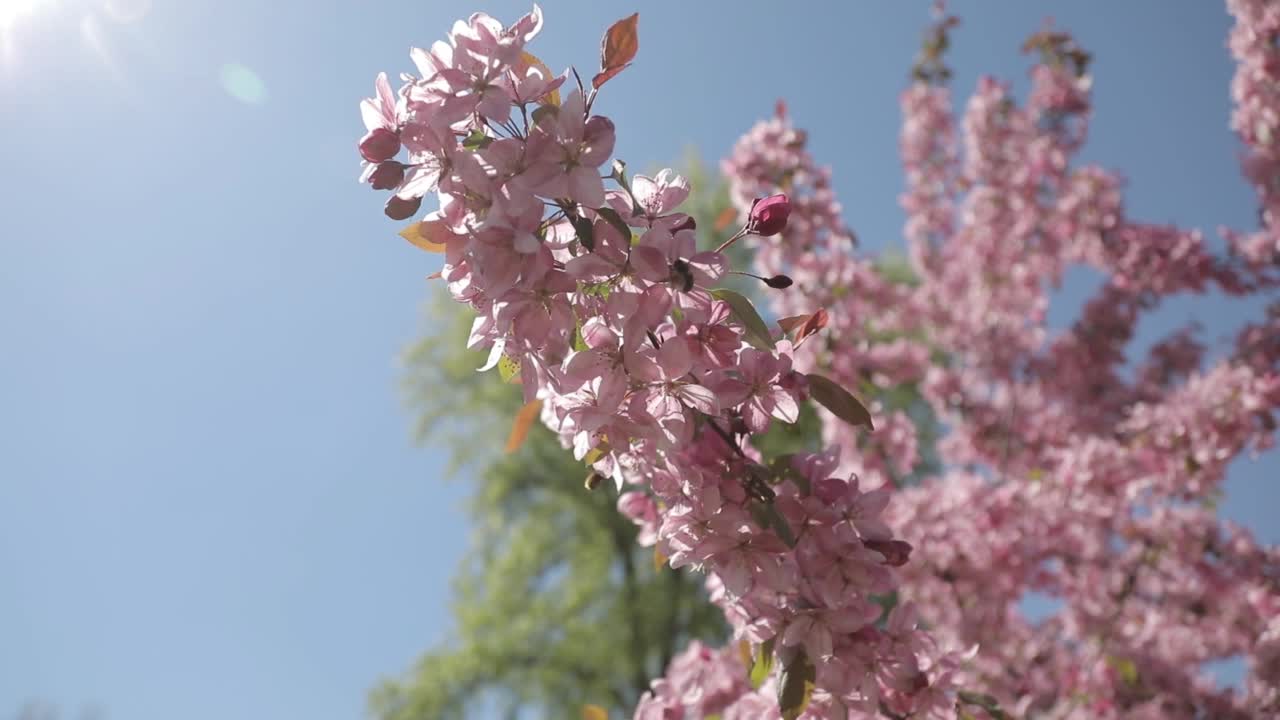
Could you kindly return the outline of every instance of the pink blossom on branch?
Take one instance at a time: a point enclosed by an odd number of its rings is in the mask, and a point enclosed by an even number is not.
[[[456,24],[446,40],[410,54],[420,73],[394,92],[383,75],[362,107],[361,181],[392,193],[385,214],[408,220],[430,194],[439,204],[408,236],[421,247],[443,250],[449,292],[477,312],[468,345],[491,351],[485,367],[520,385],[564,445],[620,490],[618,507],[674,566],[704,570],[712,601],[725,612],[737,646],[715,651],[693,643],[641,701],[636,717],[1183,717],[1262,718],[1280,711],[1275,690],[1280,557],[1210,511],[1233,458],[1273,445],[1280,394],[1278,311],[1243,331],[1232,353],[1209,367],[1190,332],[1158,344],[1134,377],[1124,371],[1126,344],[1141,316],[1174,292],[1256,295],[1276,289],[1271,154],[1278,18],[1270,3],[1232,0],[1238,131],[1250,149],[1244,164],[1264,207],[1262,231],[1228,235],[1232,254],[1219,258],[1196,231],[1136,222],[1124,212],[1121,182],[1109,170],[1076,164],[1091,112],[1089,57],[1066,33],[1043,29],[1023,49],[1035,53],[1030,96],[1021,107],[1004,82],[984,77],[958,119],[949,105],[944,53],[954,18],[938,19],[902,100],[906,227],[915,284],[894,283],[856,250],[828,169],[818,166],[782,107],[742,138],[723,165],[742,227],[732,239],[755,248],[753,274],[771,287],[771,309],[795,344],[764,322],[746,297],[713,287],[728,270],[725,254],[696,251],[696,223],[680,209],[690,184],[671,170],[628,178],[624,162],[610,162],[619,127],[592,109],[599,90],[633,61],[638,45],[634,15],[609,28],[593,86],[560,91],[572,73],[553,74],[526,49],[543,27],[538,7],[509,27],[482,13]],[[1079,262],[1109,277],[1076,324],[1054,338],[1044,323],[1050,287]],[[763,458],[750,441],[776,421],[794,422],[808,399],[818,403],[826,452]],[[914,387],[948,432],[933,449],[940,471],[927,474],[912,409],[892,406],[893,390]],[[1242,693],[1218,690],[1198,672],[1203,662],[1245,656],[1251,669]],[[1040,622],[1023,617],[1019,605],[1029,591],[1051,595],[1062,607]],[[842,387],[876,395],[869,412]]]
[[[984,77],[963,116],[964,148],[955,146],[937,32],[928,38],[928,66],[904,95],[903,156],[909,188],[903,199],[918,285],[893,302],[864,306],[862,296],[888,294],[881,281],[856,274],[839,235],[792,232],[763,245],[756,259],[767,271],[788,270],[801,290],[778,299],[779,315],[822,306],[832,314],[830,351],[814,347],[807,359],[841,381],[866,381],[887,391],[914,380],[951,431],[938,448],[948,471],[897,493],[886,518],[913,550],[901,569],[900,597],[911,599],[940,645],[976,650],[963,664],[953,699],[972,717],[996,708],[1013,717],[1270,717],[1280,712],[1275,692],[1262,690],[1274,666],[1266,623],[1280,605],[1280,554],[1187,502],[1212,503],[1233,458],[1274,444],[1280,344],[1263,339],[1278,313],[1247,329],[1235,354],[1206,369],[1198,346],[1183,333],[1156,347],[1133,381],[1121,372],[1136,321],[1169,294],[1217,289],[1235,297],[1274,289],[1275,259],[1258,251],[1270,230],[1255,234],[1242,258],[1213,256],[1197,232],[1128,220],[1114,174],[1095,167],[1072,167],[1090,112],[1088,57],[1065,33],[1046,30],[1027,43],[1039,55],[1026,108],[1019,107],[1001,82]],[[826,180],[803,151],[803,135],[780,114],[750,130],[724,165],[735,198],[797,185],[796,177]],[[1246,102],[1262,104],[1280,77],[1275,51],[1280,19],[1269,3],[1230,2],[1238,20],[1232,43],[1252,84]],[[824,416],[824,439],[845,441],[840,466],[874,482],[891,481],[914,464],[916,447],[874,434],[863,444],[831,416]],[[1071,263],[1089,263],[1110,277],[1068,333],[1051,338],[1043,321],[1049,290]],[[898,376],[874,366],[875,347],[854,355],[838,343],[859,343],[853,328],[869,325],[883,335],[926,338],[949,362]],[[1240,655],[1250,659],[1251,672],[1242,694],[1221,690],[1200,675],[1202,663]],[[1023,617],[1019,605],[1029,591],[1056,597],[1062,608],[1038,623]],[[911,708],[888,702],[878,708],[889,717]],[[1246,159],[1246,169],[1256,172],[1266,148]],[[832,215],[835,205],[810,209],[815,218]],[[911,687],[910,673],[902,673],[898,687]],[[844,318],[868,319],[841,327]]]

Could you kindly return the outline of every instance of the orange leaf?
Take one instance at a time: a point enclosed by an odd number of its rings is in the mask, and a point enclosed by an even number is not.
[[[534,67],[541,71],[548,80],[555,77],[547,65],[538,57],[528,52],[522,52],[520,62],[527,67]],[[546,95],[545,100],[547,104],[558,107],[561,103],[561,97],[558,89],[556,89]]]
[[[582,720],[608,720],[608,713],[603,707],[596,705],[589,704],[582,707]]]
[[[505,453],[512,453],[519,449],[525,440],[533,423],[539,416],[543,404],[539,398],[522,407],[516,414],[505,448]]]
[[[598,89],[609,80],[623,70],[634,58],[638,49],[638,12],[614,23],[606,33],[602,41],[601,52],[601,70],[592,80],[593,88]]]
[[[442,253],[447,249],[443,241],[451,234],[442,225],[440,221],[421,221],[412,223],[401,230],[398,234],[414,245],[429,252]]]
[[[745,638],[740,640],[737,647],[740,660],[745,668],[751,668],[753,662],[752,657],[753,654],[750,642]]]
[[[655,572],[660,572],[667,565],[669,557],[665,555],[659,547],[655,547],[653,559]]]
[[[778,319],[777,323],[782,330],[784,334],[790,334],[792,331],[801,326],[811,318],[812,314],[805,314]]]
[[[732,207],[727,207],[719,213],[714,222],[714,229],[717,231],[723,231],[736,221],[738,214],[736,209]]]

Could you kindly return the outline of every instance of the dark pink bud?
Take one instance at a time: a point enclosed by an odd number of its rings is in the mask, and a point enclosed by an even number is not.
[[[783,193],[754,201],[750,212],[749,229],[756,234],[765,237],[776,235],[785,229],[791,209],[789,198]]]
[[[793,284],[793,280],[788,275],[780,274],[764,280],[767,286],[774,289],[785,289],[789,287]]]
[[[368,180],[374,190],[387,190],[397,188],[403,180],[405,172],[405,167],[402,163],[395,161],[387,161],[378,164]]]
[[[684,230],[696,230],[697,225],[695,219],[691,216],[687,216],[679,223],[671,228],[672,233],[678,232]]]
[[[896,567],[904,565],[908,560],[913,548],[908,542],[897,540],[876,540],[864,539],[863,543],[869,549],[881,554],[885,559],[885,564]]]
[[[421,197],[409,199],[404,199],[397,196],[392,196],[385,205],[384,212],[388,217],[394,220],[404,220],[414,215],[418,210],[422,201]]]
[[[399,152],[401,144],[398,133],[386,128],[375,128],[367,133],[359,142],[359,150],[363,158],[372,163],[380,163],[391,159]]]

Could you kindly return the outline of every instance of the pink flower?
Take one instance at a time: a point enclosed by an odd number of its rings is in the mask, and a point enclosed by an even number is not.
[[[789,356],[777,356],[769,352],[747,348],[741,352],[735,378],[731,376],[716,385],[716,390],[722,396],[725,406],[736,406],[748,428],[753,432],[763,432],[768,428],[770,416],[787,422],[795,422],[800,411],[794,395],[779,384],[782,377],[792,369]]]
[[[636,395],[636,403],[642,403],[644,413],[655,420],[671,443],[678,443],[687,436],[691,419],[688,411],[693,410],[712,416],[719,414],[719,404],[714,393],[691,376],[693,361],[688,343],[684,337],[668,338],[656,352],[642,350],[637,353],[641,358],[630,370],[634,379],[647,383],[647,387]]]
[[[791,211],[791,204],[789,198],[784,194],[778,194],[755,201],[751,208],[748,227],[750,231],[758,235],[766,237],[775,235],[785,230]]]
[[[559,171],[538,185],[536,190],[539,195],[550,198],[569,198],[589,208],[599,208],[605,204],[604,185],[598,169],[612,156],[615,139],[613,122],[602,116],[585,117],[585,102],[581,93],[575,90],[533,130],[529,139],[529,153],[541,162],[555,166]]]
[[[640,277],[651,282],[661,282],[669,284],[673,290],[687,293],[694,289],[711,287],[726,272],[727,262],[722,253],[713,251],[696,252],[696,236],[692,230],[678,230],[673,233],[663,226],[655,226],[643,234],[638,243],[631,249],[632,263]]]
[[[617,375],[603,375],[593,379],[573,393],[564,398],[563,406],[567,412],[561,424],[571,423],[575,434],[575,459],[581,459],[589,448],[595,445],[593,441],[599,430],[614,420],[625,396],[627,388]]]
[[[366,137],[375,136],[379,138],[376,142],[384,150],[390,140],[385,137],[388,132],[393,138],[399,127],[400,104],[390,86],[386,73],[379,73],[375,81],[375,97],[361,101],[360,108],[362,119],[369,133]],[[380,160],[365,156],[371,162],[380,162]],[[392,152],[381,159],[388,159],[396,153]],[[364,140],[361,144],[362,154],[364,151]],[[379,156],[384,153],[372,153]]]
[[[635,175],[630,182],[631,192],[613,191],[608,192],[608,200],[621,217],[634,227],[651,227],[660,223],[669,233],[692,222],[688,215],[673,212],[688,197],[690,186],[687,180],[670,169],[663,169],[653,178],[643,175]]]
[[[550,76],[544,68],[529,62],[529,56],[523,55],[509,70],[506,80],[508,93],[516,105],[523,105],[541,101],[551,93],[559,89],[569,76],[567,72],[557,76]]]
[[[877,605],[859,599],[840,609],[821,611],[801,611],[789,622],[779,641],[782,646],[803,646],[810,661],[817,662],[831,656],[833,652],[833,635],[838,637],[848,635],[875,622],[882,612]]]

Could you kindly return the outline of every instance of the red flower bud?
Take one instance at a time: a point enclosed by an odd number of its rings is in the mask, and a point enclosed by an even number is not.
[[[397,196],[392,196],[385,205],[384,212],[388,217],[394,220],[404,220],[414,215],[418,210],[422,201],[421,197],[409,199],[404,199]]]
[[[359,150],[363,158],[372,163],[380,163],[391,159],[398,153],[401,145],[398,133],[386,128],[379,127],[369,131],[359,142]]]
[[[368,180],[374,190],[387,190],[397,188],[404,178],[405,167],[402,163],[395,161],[387,161],[378,164]]]
[[[766,237],[775,235],[785,230],[791,209],[789,198],[784,193],[755,200],[750,211],[749,228],[755,234]]]
[[[696,230],[697,225],[695,219],[691,216],[687,216],[679,223],[671,228],[672,233],[678,232],[684,230]]]
[[[879,553],[885,558],[884,564],[896,567],[904,565],[908,560],[913,548],[908,542],[897,540],[878,540],[864,539],[863,544],[869,549]]]

